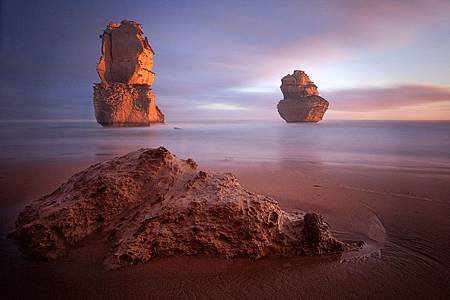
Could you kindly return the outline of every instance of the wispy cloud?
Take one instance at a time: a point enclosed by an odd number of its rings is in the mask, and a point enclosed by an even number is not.
[[[331,109],[338,111],[366,112],[391,109],[414,106],[424,104],[430,104],[438,102],[443,102],[450,101],[450,88],[446,87],[429,85],[404,85],[395,87],[358,89],[348,89],[325,93],[322,94],[331,102]]]
[[[207,104],[198,106],[199,108],[209,110],[213,110],[232,111],[236,111],[249,110],[249,108],[240,106],[239,105],[223,103],[211,103]]]
[[[338,87],[342,84],[349,86],[355,83],[356,77],[342,80],[343,74],[355,72],[353,63],[362,57],[370,57],[365,66],[358,66],[363,69],[367,69],[366,74],[370,74],[374,63],[381,63],[377,68],[383,69],[383,62],[380,57],[384,53],[404,48],[410,48],[437,30],[444,28],[448,22],[447,13],[450,9],[450,2],[441,0],[421,1],[417,0],[407,1],[392,1],[388,0],[370,1],[349,1],[328,1],[311,21],[303,15],[296,20],[298,27],[286,20],[286,29],[279,34],[284,38],[273,48],[274,44],[254,49],[249,57],[245,56],[245,52],[239,54],[244,59],[237,59],[238,66],[252,65],[252,69],[256,74],[241,73],[242,78],[248,86],[261,85],[271,86],[271,82],[278,82],[281,76],[297,68],[302,68],[314,75],[319,74],[319,78],[313,76],[313,80],[323,81],[328,86]],[[347,65],[347,69],[338,70],[336,64]],[[404,80],[408,81],[411,74],[404,74]],[[298,30],[293,30],[289,28],[303,28]],[[382,81],[383,77],[374,79]],[[417,62],[411,62],[412,66]],[[299,6],[303,5],[297,2]]]

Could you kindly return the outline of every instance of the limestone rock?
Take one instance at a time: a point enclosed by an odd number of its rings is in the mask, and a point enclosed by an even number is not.
[[[129,85],[121,83],[114,83],[104,87],[102,84],[95,84],[94,89],[94,103],[96,119],[102,126],[139,126],[164,121],[164,116],[156,105],[154,93],[148,85]]]
[[[282,83],[280,87],[284,96],[284,99],[295,99],[299,97],[303,97],[313,95],[318,95],[317,86],[313,83],[305,72],[296,69],[292,75],[289,74],[281,79]]]
[[[52,193],[32,202],[19,215],[13,236],[27,255],[40,258],[51,259],[62,257],[79,244],[93,242],[93,235],[102,235],[107,248],[104,263],[107,268],[112,268],[149,261],[153,258],[177,255],[212,255],[227,258],[241,257],[258,258],[271,254],[282,255],[319,255],[327,253],[339,253],[347,249],[357,249],[356,244],[338,241],[331,236],[328,227],[319,215],[299,212],[287,212],[281,209],[276,201],[266,196],[250,192],[243,188],[232,174],[209,173],[197,170],[197,164],[191,159],[181,160],[164,148],[142,149],[105,162],[96,164],[74,175]]]
[[[114,83],[137,84],[142,84],[151,85],[154,80],[154,73],[152,72],[154,52],[143,33],[140,23],[125,20],[120,23],[109,23],[102,35],[102,55],[97,66],[97,71],[102,83],[106,85]]]
[[[322,120],[324,114],[328,108],[329,104],[324,98],[320,97],[317,87],[310,79],[304,71],[296,70],[292,75],[287,75],[281,79],[282,83],[280,87],[284,97],[285,98],[278,103],[277,107],[281,117],[287,122],[317,122]]]
[[[94,85],[94,105],[97,121],[104,126],[138,126],[164,122],[164,116],[156,105],[151,86],[156,75],[152,72],[154,52],[143,32],[140,23],[125,20],[119,23],[110,23],[101,35],[102,41],[102,54],[97,67],[97,71],[102,83]]]
[[[277,106],[279,112],[282,118],[287,122],[317,122],[322,120],[323,116],[326,111],[328,107],[328,102],[320,96],[306,96],[298,99],[290,100],[280,100]]]

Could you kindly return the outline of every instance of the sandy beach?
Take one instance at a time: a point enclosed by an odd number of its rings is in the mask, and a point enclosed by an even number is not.
[[[241,183],[249,190],[269,195],[278,201],[283,209],[300,209],[321,213],[330,225],[335,235],[342,239],[363,239],[368,245],[359,253],[339,257],[303,258],[294,257],[290,258],[268,257],[253,262],[244,259],[226,260],[209,257],[177,257],[155,260],[150,263],[114,271],[106,271],[98,262],[103,255],[101,239],[86,247],[82,245],[62,261],[33,262],[24,258],[11,240],[5,238],[5,234],[13,229],[15,218],[20,209],[29,201],[54,189],[72,174],[92,164],[94,160],[50,159],[32,162],[2,161],[0,173],[2,246],[1,250],[2,288],[4,295],[20,298],[86,298],[128,298],[147,297],[156,298],[228,298],[232,297],[255,298],[317,297],[322,298],[429,298],[446,298],[450,292],[448,283],[450,258],[449,252],[450,212],[448,181],[450,174],[448,169],[435,170],[336,165],[313,162],[246,162],[224,161],[206,163],[202,166],[211,171],[227,171],[236,174]],[[99,162],[109,157],[99,157]]]

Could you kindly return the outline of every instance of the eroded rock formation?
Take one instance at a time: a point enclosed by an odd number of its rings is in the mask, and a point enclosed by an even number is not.
[[[53,259],[63,256],[71,249],[95,234],[106,235],[107,251],[104,263],[108,269],[148,261],[155,257],[163,257],[175,255],[213,255],[226,258],[242,257],[259,258],[270,254],[281,255],[319,255],[329,253],[340,253],[346,249],[357,248],[357,244],[344,243],[333,238],[321,217],[313,213],[287,212],[281,209],[276,201],[266,196],[250,192],[243,188],[232,174],[209,173],[197,170],[197,164],[191,159],[181,160],[164,148],[142,149],[105,162],[96,164],[76,174],[52,193],[32,202],[19,215],[13,236],[26,254],[37,258]]]
[[[277,106],[280,116],[287,122],[317,122],[322,120],[324,114],[328,108],[329,104],[325,99],[319,96],[317,87],[310,79],[304,71],[295,70],[292,75],[287,75],[281,79],[282,83],[280,87],[284,97],[284,99],[279,101]]]
[[[119,23],[110,23],[101,35],[102,41],[102,55],[96,69],[102,82],[94,85],[94,104],[96,119],[102,126],[133,126],[148,125],[152,123],[164,122],[164,116],[156,105],[151,86],[156,75],[152,72],[154,52],[143,32],[140,23],[125,20]]]

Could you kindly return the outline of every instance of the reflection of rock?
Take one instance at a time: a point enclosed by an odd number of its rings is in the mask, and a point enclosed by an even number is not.
[[[243,188],[232,174],[209,173],[197,170],[197,165],[192,159],[180,160],[163,147],[156,149],[142,149],[114,159],[94,165],[76,174],[52,193],[33,202],[20,213],[13,236],[27,255],[49,259],[61,257],[81,242],[93,242],[93,235],[103,237],[108,249],[104,263],[110,268],[150,261],[152,258],[179,255],[214,255],[227,258],[238,257],[259,258],[270,254],[285,255],[318,255],[328,253],[340,253],[345,249],[356,248],[352,244],[341,242],[332,237],[321,217],[315,214],[291,213],[282,210],[277,202],[266,196],[249,192]]]
[[[142,31],[141,25],[132,21],[123,21],[119,23],[110,23],[101,36],[102,40],[102,55],[97,66],[97,71],[102,83],[94,85],[94,106],[96,110],[97,121],[104,126],[125,126],[148,125],[155,122],[164,122],[164,117],[155,104],[155,97],[152,92],[151,86],[155,77],[152,71],[154,53]]]
[[[282,84],[280,87],[285,98],[278,103],[277,107],[281,117],[287,122],[317,122],[322,120],[324,114],[330,104],[324,98],[320,97],[316,86],[303,71],[295,70],[292,75],[287,75],[282,78]]]

